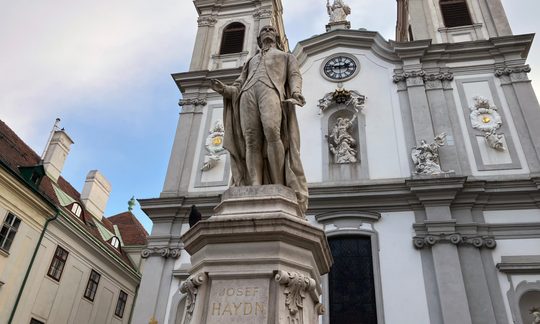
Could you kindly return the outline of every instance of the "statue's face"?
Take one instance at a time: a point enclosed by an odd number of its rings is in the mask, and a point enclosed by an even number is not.
[[[264,26],[260,31],[260,35],[259,33],[260,40],[264,42],[266,38],[267,39],[272,39],[275,43],[277,40],[277,32],[275,28],[273,26],[267,25],[268,26]]]

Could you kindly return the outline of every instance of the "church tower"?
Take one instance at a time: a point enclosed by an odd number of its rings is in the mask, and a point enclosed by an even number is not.
[[[198,29],[191,63],[189,71],[211,70],[241,67],[248,57],[254,54],[257,49],[257,43],[256,39],[260,28],[266,25],[273,25],[277,30],[280,36],[282,44],[288,49],[288,45],[283,26],[281,0],[269,0],[257,1],[249,0],[219,1],[198,0],[194,1],[199,16],[197,21]]]
[[[432,39],[434,43],[451,43],[480,40],[486,40],[493,37],[507,36],[512,34],[501,0],[397,0],[397,16],[396,41],[409,41],[427,39]]]

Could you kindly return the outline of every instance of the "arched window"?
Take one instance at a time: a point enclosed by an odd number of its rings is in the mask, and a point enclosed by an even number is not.
[[[377,312],[371,240],[370,236],[339,236],[329,238],[329,243],[334,261],[331,271],[329,274],[330,323],[352,323],[377,324]]]
[[[72,208],[71,206],[71,210],[76,216],[80,217],[82,210],[81,206],[77,203],[73,203]]]
[[[230,24],[224,29],[221,43],[220,54],[228,54],[242,52],[243,48],[244,39],[245,31],[245,27],[243,24],[236,22]]]
[[[111,238],[111,242],[110,243],[114,248],[118,249],[120,245],[120,241],[119,241],[118,237],[115,236]]]
[[[472,21],[467,4],[467,0],[440,0],[440,4],[441,10],[445,25],[447,28],[454,27],[472,25]]]

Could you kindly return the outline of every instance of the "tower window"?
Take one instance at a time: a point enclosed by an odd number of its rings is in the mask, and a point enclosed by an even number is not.
[[[95,271],[93,270],[92,270],[85,290],[84,297],[91,301],[93,301],[98,287],[101,275]]]
[[[472,25],[472,20],[468,8],[466,0],[440,0],[440,4],[441,10],[445,25],[447,28],[454,27]]]
[[[371,238],[366,236],[347,236],[343,237],[330,238],[329,243],[334,260],[334,264],[329,275],[330,319],[330,323],[352,323],[377,324],[377,314],[371,241]]]
[[[222,39],[221,45],[220,54],[228,54],[242,52],[243,48],[244,39],[245,31],[245,26],[240,23],[236,22],[230,24],[224,29]]]

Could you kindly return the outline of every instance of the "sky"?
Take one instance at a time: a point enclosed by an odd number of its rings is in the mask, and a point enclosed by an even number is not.
[[[197,14],[192,2],[187,0],[66,0],[44,1],[20,0],[14,1],[0,0],[0,118],[41,156],[55,119],[61,118],[61,125],[75,142],[67,159],[62,174],[77,190],[82,191],[86,175],[90,170],[99,169],[112,183],[112,190],[105,216],[111,216],[127,210],[129,198],[155,198],[161,192],[178,119],[180,93],[170,75],[188,70],[197,26]],[[291,49],[301,40],[324,32],[324,27],[328,20],[324,0],[320,0],[320,6],[313,5],[316,0],[283,0],[285,28]],[[364,28],[379,32],[385,39],[393,39],[396,17],[395,0],[346,0],[352,9],[350,20],[353,28]],[[540,0],[503,0],[514,34],[534,33],[540,29],[540,20],[536,17],[540,9]],[[540,89],[540,49],[540,39],[533,44],[528,61],[533,70],[529,75],[536,90]],[[149,232],[152,224],[138,205],[133,211]]]

